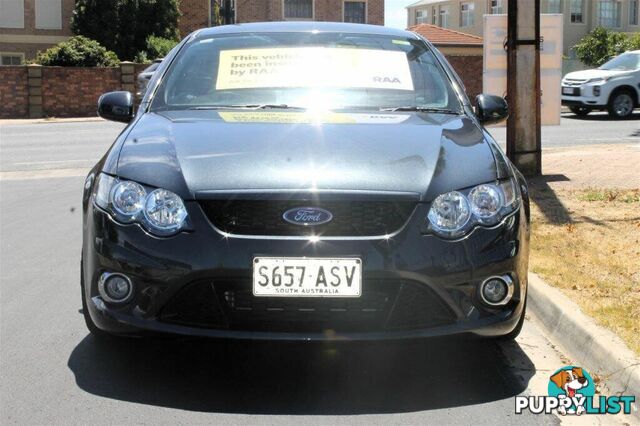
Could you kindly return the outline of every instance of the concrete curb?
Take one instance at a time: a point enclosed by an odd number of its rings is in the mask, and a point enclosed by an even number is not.
[[[636,405],[632,414],[640,418],[638,403],[640,396],[640,361],[618,336],[596,324],[594,320],[583,313],[578,306],[558,290],[545,283],[539,276],[529,273],[528,313],[542,325],[551,341],[561,347],[576,364],[599,376],[606,384],[610,395],[636,395]]]

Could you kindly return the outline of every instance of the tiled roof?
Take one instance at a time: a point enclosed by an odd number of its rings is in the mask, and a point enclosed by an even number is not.
[[[409,31],[415,32],[422,36],[435,45],[477,45],[481,46],[483,43],[482,37],[477,36],[439,27],[431,24],[418,24],[408,28]]]

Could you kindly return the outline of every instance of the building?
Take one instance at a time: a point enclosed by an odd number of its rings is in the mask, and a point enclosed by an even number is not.
[[[331,21],[375,24],[384,25],[384,0],[180,0],[180,10],[182,15],[179,22],[180,33],[184,36],[199,28],[222,24],[265,21],[302,20]],[[75,5],[75,0],[0,0],[0,65],[18,65],[35,57],[38,51],[44,50],[72,36],[71,19]]]
[[[297,20],[346,22],[384,25],[384,0],[181,0],[181,10],[183,14],[184,26],[181,20],[181,33],[186,34],[204,26],[237,23]]]
[[[34,58],[37,52],[65,40],[72,35],[70,22],[76,0],[0,0],[0,65],[18,65],[29,59]]]
[[[430,24],[424,23],[409,27],[408,30],[416,33],[428,40],[445,56],[461,78],[464,84],[468,96],[473,101],[477,95],[482,92],[483,41],[482,37],[464,33],[450,29],[443,28]]]
[[[564,40],[563,53],[569,57],[573,57],[572,48],[577,42],[597,26],[601,26],[622,32],[640,32],[640,0],[540,0],[542,13],[562,13],[564,17],[563,40]],[[507,0],[422,0],[407,6],[408,22],[408,27],[421,23],[426,23],[479,36],[483,36],[483,14],[507,14]]]

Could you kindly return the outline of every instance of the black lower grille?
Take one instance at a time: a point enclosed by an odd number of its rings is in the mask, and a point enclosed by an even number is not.
[[[408,219],[415,207],[416,202],[380,201],[327,201],[317,202],[298,200],[203,200],[199,202],[210,221],[219,229],[230,234],[249,235],[293,236],[298,235],[349,236],[374,236],[390,234],[400,229]],[[286,222],[283,218],[284,212],[297,207],[319,207],[332,213],[333,219],[325,224],[314,226],[300,226]]]
[[[455,322],[455,316],[436,294],[424,286],[413,282],[400,280],[388,281],[369,280],[364,282],[361,298],[336,298],[254,297],[247,281],[212,282],[199,282],[191,285],[174,297],[161,313],[160,321],[202,327],[248,331],[291,332],[371,332],[431,327]]]

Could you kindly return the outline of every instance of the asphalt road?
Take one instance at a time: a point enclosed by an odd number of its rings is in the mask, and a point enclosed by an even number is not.
[[[100,158],[123,126],[101,122],[0,125],[0,424],[54,424],[205,423],[224,424],[255,423],[470,424],[520,423],[529,424],[558,424],[555,416],[514,415],[514,395],[545,395],[549,374],[567,362],[542,335],[535,322],[528,321],[518,343],[505,345],[486,341],[430,340],[412,342],[315,344],[227,342],[194,340],[126,340],[104,343],[91,338],[82,321],[78,274],[81,239],[80,201],[85,170]],[[594,125],[586,134],[627,136],[639,127],[638,122],[582,121],[575,123],[564,118],[563,124],[584,131],[583,126]],[[569,136],[572,132],[562,128],[553,130]],[[607,126],[609,133],[598,130]]]

